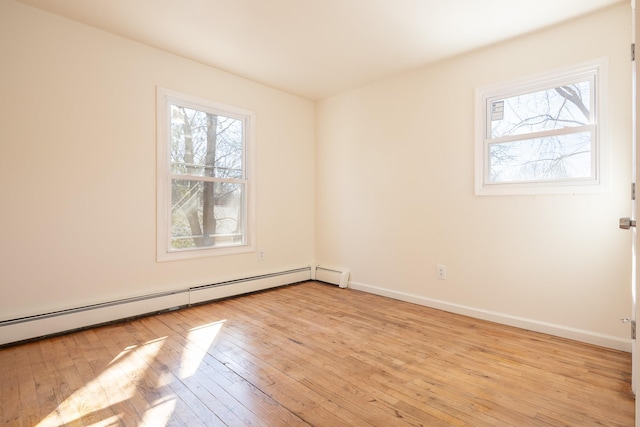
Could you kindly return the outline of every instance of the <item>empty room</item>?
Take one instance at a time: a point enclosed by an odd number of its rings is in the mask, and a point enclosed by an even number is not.
[[[254,426],[545,426],[636,426],[635,263],[635,11],[630,0],[503,1],[499,0],[0,0],[0,221],[0,426]]]

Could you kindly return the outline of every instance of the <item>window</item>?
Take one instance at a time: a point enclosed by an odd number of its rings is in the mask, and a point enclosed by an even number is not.
[[[252,112],[233,107],[195,98],[158,87],[158,145],[157,149],[158,191],[158,261],[254,251],[252,235],[253,227],[252,139],[255,117]]]
[[[604,60],[519,81],[477,90],[476,95],[476,195],[594,192],[602,185],[603,151],[603,104]]]

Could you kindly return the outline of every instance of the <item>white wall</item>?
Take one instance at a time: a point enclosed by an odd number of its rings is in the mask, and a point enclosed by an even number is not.
[[[112,300],[308,266],[314,259],[314,167],[314,103],[219,71],[208,67],[9,0],[0,2],[0,193],[3,202],[0,211],[0,320]],[[257,245],[266,251],[266,259],[259,262],[255,253],[187,261],[156,263],[156,85],[255,111],[257,115]]]
[[[629,52],[630,34],[630,10],[626,3],[553,28],[396,77],[322,101],[317,106],[316,174],[316,260],[319,264],[350,270],[353,287],[482,317],[621,348],[628,349],[628,328],[618,320],[630,314],[630,233],[617,230],[617,218],[629,215],[631,93]],[[602,57],[609,58],[608,101],[609,129],[606,140],[609,157],[609,190],[606,194],[474,197],[474,91],[478,87]],[[436,280],[436,264],[447,265],[447,281]]]

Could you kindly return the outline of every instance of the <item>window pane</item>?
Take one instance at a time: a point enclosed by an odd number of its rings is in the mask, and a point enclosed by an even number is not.
[[[183,249],[201,247],[226,246],[244,244],[244,211],[243,200],[244,184],[221,182],[207,182],[192,180],[172,180],[171,227],[171,249]]]
[[[579,178],[588,178],[592,176],[591,132],[581,132],[573,134],[569,134],[501,143],[494,143],[489,145],[489,160],[490,164],[489,179],[491,183]]]
[[[244,133],[242,120],[209,113],[171,104],[171,173],[222,178],[230,178],[239,179],[243,178],[243,141]]]
[[[507,136],[579,126],[591,123],[591,81],[587,80],[574,84],[566,85],[502,99],[495,99],[491,101],[488,113],[491,121],[490,138],[497,138]]]

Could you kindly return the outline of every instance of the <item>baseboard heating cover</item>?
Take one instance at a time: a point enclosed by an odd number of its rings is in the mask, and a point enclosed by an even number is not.
[[[209,285],[194,287],[189,289],[190,304],[195,304],[240,294],[258,291],[279,286],[307,281],[311,279],[311,267],[307,267],[298,269],[235,280],[228,281]]]
[[[0,321],[0,345],[11,344],[121,320],[186,307],[190,305],[242,294],[311,280],[311,267],[297,269],[227,281],[201,286],[197,286],[170,292],[153,294],[95,304],[19,318]]]
[[[321,266],[315,266],[315,280],[336,285],[337,285],[341,288],[345,288],[348,287],[349,279],[349,272],[336,269],[329,268]]]

